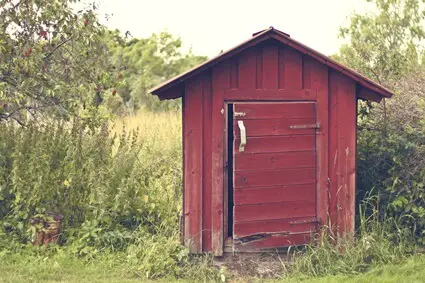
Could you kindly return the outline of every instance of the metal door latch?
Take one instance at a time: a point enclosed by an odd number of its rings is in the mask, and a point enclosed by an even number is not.
[[[234,112],[234,117],[242,117],[246,116],[246,113],[244,112]]]

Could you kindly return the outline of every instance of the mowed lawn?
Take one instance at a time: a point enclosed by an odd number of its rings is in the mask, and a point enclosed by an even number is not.
[[[0,282],[76,282],[80,283],[89,282],[199,282],[204,280],[179,280],[171,279],[149,280],[143,279],[143,275],[131,270],[125,265],[112,259],[95,261],[88,263],[78,259],[70,259],[65,257],[57,259],[50,259],[36,258],[30,259],[11,256],[10,259],[3,257],[0,267]],[[232,278],[225,281],[230,282],[314,282],[365,282],[369,283],[376,282],[425,282],[425,256],[415,256],[401,264],[384,266],[375,268],[368,272],[360,275],[345,275],[331,276],[316,278],[307,278],[295,277],[277,280],[267,280],[256,278]]]

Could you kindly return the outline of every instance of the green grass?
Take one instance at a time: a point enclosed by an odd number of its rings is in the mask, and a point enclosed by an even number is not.
[[[113,258],[101,258],[89,262],[64,255],[51,258],[47,258],[27,256],[12,255],[8,258],[2,258],[0,266],[0,282],[23,282],[27,283],[34,282],[77,282],[79,283],[92,282],[169,282],[174,280],[164,280],[153,281],[145,279],[142,275],[130,269],[127,264],[120,262]]]
[[[345,282],[358,283],[365,282],[370,283],[403,282],[407,282],[411,283],[416,282],[425,282],[425,256],[413,256],[401,264],[395,265],[385,265],[381,267],[377,267],[364,274],[356,275],[345,275],[327,276],[314,278],[308,277],[303,278],[301,277],[289,278],[282,282],[309,282],[322,283]]]
[[[141,278],[143,277],[128,268],[126,264],[118,261],[112,257],[105,257],[89,262],[63,254],[47,258],[29,256],[11,255],[2,257],[0,267],[0,282],[76,282],[80,283],[89,282],[191,282],[184,280],[178,280],[171,278],[151,281]],[[283,283],[302,282],[324,283],[339,282],[412,282],[425,282],[425,256],[416,255],[412,257],[400,264],[394,265],[386,265],[374,268],[366,273],[358,275],[342,275],[318,277],[308,277],[298,276],[289,278],[282,280],[267,280],[267,282],[279,282]],[[259,279],[251,278],[232,278],[229,282],[264,282]]]

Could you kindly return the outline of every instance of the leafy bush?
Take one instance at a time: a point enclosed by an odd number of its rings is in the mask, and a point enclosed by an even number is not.
[[[381,205],[381,214],[385,213],[391,216],[399,218],[403,226],[415,231],[416,239],[420,243],[425,245],[425,128],[424,87],[425,83],[425,72],[418,72],[391,84],[398,94],[387,101],[371,109],[362,104],[359,120],[358,143],[358,194],[357,199],[360,201],[372,190],[375,195],[379,197]]]
[[[5,251],[24,252],[31,236],[30,219],[36,215],[51,212],[64,215],[62,234],[59,239],[65,253],[89,259],[113,252],[142,276],[149,278],[195,274],[191,268],[182,268],[189,265],[188,251],[180,245],[179,232],[179,216],[181,212],[181,125],[179,113],[168,113],[156,114],[144,112],[139,116],[118,121],[113,125],[104,125],[96,129],[86,129],[76,121],[69,123],[50,122],[43,124],[32,123],[25,127],[18,127],[12,124],[0,124],[0,209],[0,248]],[[43,250],[31,248],[36,253]]]

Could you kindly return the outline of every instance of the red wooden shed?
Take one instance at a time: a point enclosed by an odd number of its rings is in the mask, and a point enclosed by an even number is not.
[[[289,35],[271,27],[255,34],[246,42],[166,82],[151,91],[162,100],[183,97],[183,163],[184,173],[183,238],[192,253],[211,252],[220,256],[225,251],[255,251],[306,244],[310,242],[313,235],[323,227],[329,227],[340,236],[354,231],[356,172],[356,126],[357,98],[378,102],[392,96],[391,92],[367,78],[343,66],[314,50],[292,39]]]

